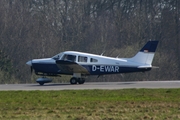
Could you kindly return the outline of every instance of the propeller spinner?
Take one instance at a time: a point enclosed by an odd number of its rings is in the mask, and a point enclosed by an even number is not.
[[[31,60],[27,62],[28,63],[25,63],[31,67],[31,75],[33,71],[32,62],[32,60]]]

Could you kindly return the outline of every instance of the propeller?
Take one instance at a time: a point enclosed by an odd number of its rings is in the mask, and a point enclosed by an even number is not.
[[[30,66],[31,71],[31,75],[33,73],[32,60],[31,60],[26,63],[26,64]]]
[[[33,72],[33,67],[31,65],[31,76]]]

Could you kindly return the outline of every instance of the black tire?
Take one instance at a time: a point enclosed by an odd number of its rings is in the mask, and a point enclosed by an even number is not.
[[[73,84],[77,84],[77,78],[73,77],[70,79],[70,83]]]
[[[44,82],[39,82],[39,83],[41,86],[44,85]]]
[[[78,80],[79,85],[80,84],[84,84],[85,80],[86,79],[80,78]]]

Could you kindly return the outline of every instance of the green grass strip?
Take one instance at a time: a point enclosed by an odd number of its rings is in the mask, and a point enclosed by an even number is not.
[[[180,119],[180,89],[124,89],[120,90],[75,90],[53,91],[0,91],[0,119],[34,120],[38,119],[54,120],[58,119],[69,120],[117,120],[152,119],[160,120],[165,119]]]

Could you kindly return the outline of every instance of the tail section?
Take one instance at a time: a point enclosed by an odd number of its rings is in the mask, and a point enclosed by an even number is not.
[[[128,60],[130,60],[134,62],[135,62],[147,65],[151,65],[153,60],[156,49],[159,41],[148,41],[142,49],[133,57]]]

